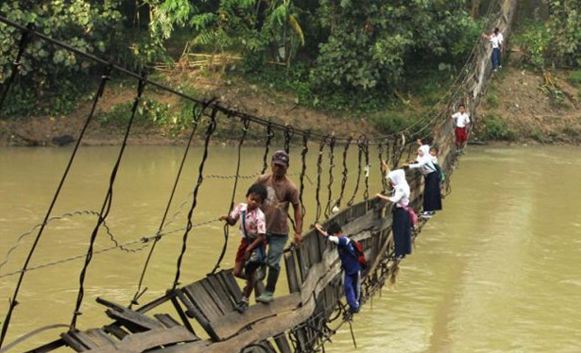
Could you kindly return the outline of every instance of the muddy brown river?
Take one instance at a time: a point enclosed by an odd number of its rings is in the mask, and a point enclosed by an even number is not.
[[[399,353],[496,352],[581,352],[581,215],[581,147],[472,147],[452,177],[452,194],[444,200],[444,211],[435,216],[417,239],[415,253],[403,262],[395,288],[386,288],[356,316],[353,325],[358,348],[354,350],[349,330],[342,329],[325,348],[327,352],[395,352]],[[0,312],[3,319],[18,276],[9,275],[21,267],[34,235],[23,235],[42,220],[70,152],[66,149],[22,148],[1,148],[0,155]],[[152,235],[158,227],[182,153],[179,147],[130,146],[116,182],[111,213],[107,221],[115,240],[122,243]],[[31,271],[25,277],[6,343],[40,326],[70,322],[77,292],[81,258]],[[98,296],[127,305],[133,296],[148,248],[135,252],[142,245],[136,242],[124,251],[117,249],[95,255],[85,282],[85,299],[77,327],[88,329],[108,322],[101,306],[93,300]],[[195,183],[200,151],[196,149],[190,159],[170,213],[171,223],[165,228],[168,233],[158,245],[145,280],[146,291],[141,303],[160,295],[172,285],[192,188]],[[57,216],[76,211],[98,210],[104,198],[109,173],[116,154],[116,147],[87,147],[82,150],[52,215]],[[83,213],[65,216],[50,222],[30,266],[42,266],[64,259],[83,255],[96,220],[94,215]],[[223,244],[222,224],[214,222],[192,230],[182,270],[182,282],[195,281],[211,270]],[[216,219],[227,211],[232,193],[232,179],[211,177],[204,180],[193,223]],[[213,147],[206,170],[209,175],[230,176],[235,172],[236,152],[234,147]],[[241,175],[250,177],[240,180],[236,199],[241,202],[247,188],[262,165],[262,149],[247,148],[242,159]],[[316,179],[315,146],[311,146],[305,195],[309,224],[314,219]],[[349,180],[344,199],[351,199],[357,167],[356,152],[349,155]],[[51,330],[12,350],[18,352],[57,337],[59,330]],[[223,267],[232,267],[238,231],[233,229]],[[320,198],[323,210],[327,201],[328,158],[324,159]],[[110,236],[102,230],[98,235],[95,251],[106,249],[114,244]],[[336,199],[341,178],[340,157],[338,153],[331,199]],[[291,157],[291,178],[298,182],[299,152],[296,147]],[[370,195],[379,191],[379,173],[374,168],[370,176]],[[7,252],[16,244],[16,248],[5,261]],[[356,199],[362,199],[363,183]],[[372,164],[376,166],[377,156],[372,154]],[[277,292],[287,291],[283,283]]]

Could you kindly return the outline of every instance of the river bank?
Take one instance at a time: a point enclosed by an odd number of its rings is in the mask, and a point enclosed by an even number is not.
[[[471,139],[478,142],[500,142],[508,144],[581,144],[581,90],[568,80],[569,72],[561,71],[542,74],[514,66],[510,66],[497,73],[475,116],[477,120]],[[169,86],[180,87],[185,81],[195,97],[215,97],[226,105],[257,116],[269,117],[278,122],[319,132],[358,136],[362,134],[372,135],[380,133],[377,127],[377,119],[382,113],[352,113],[323,111],[302,104],[292,92],[282,92],[264,85],[251,84],[242,78],[216,73],[191,73],[183,75],[173,74],[163,75]],[[190,133],[191,105],[163,92],[153,90],[147,92],[127,142],[132,145],[179,145],[185,142]],[[0,146],[57,146],[72,143],[76,138],[91,108],[92,100],[88,97],[78,103],[77,108],[69,114],[57,116],[38,116],[0,119]],[[120,144],[123,138],[124,126],[130,115],[130,105],[134,97],[134,91],[130,85],[122,84],[110,87],[101,98],[94,120],[90,125],[82,144],[91,146]],[[400,108],[403,115],[413,119],[428,109],[427,99],[419,94],[412,98],[412,92],[405,92]],[[223,120],[213,138],[214,143],[221,144],[235,143],[240,132],[237,125]],[[250,145],[262,145],[265,134],[262,127],[251,129],[246,143]],[[274,137],[282,142],[282,133]]]

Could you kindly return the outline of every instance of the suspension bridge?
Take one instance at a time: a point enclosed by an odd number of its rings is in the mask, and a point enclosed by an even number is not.
[[[416,139],[430,137],[440,148],[440,163],[447,176],[446,186],[449,190],[451,176],[458,162],[453,139],[451,113],[459,103],[464,103],[473,116],[490,78],[490,48],[481,39],[477,41],[463,68],[448,92],[430,113],[396,134],[381,136],[339,136],[308,131],[232,109],[213,99],[198,99],[151,80],[143,73],[136,73],[49,37],[34,29],[0,16],[0,22],[19,31],[21,35],[11,73],[3,85],[0,98],[0,109],[10,93],[10,87],[19,73],[19,66],[29,44],[35,41],[44,41],[100,65],[103,71],[90,111],[79,133],[63,174],[42,222],[28,234],[35,237],[21,270],[1,277],[14,276],[18,279],[2,324],[0,352],[19,351],[18,346],[40,330],[60,328],[60,326],[41,328],[7,343],[9,328],[19,305],[27,304],[18,300],[23,281],[30,271],[78,259],[83,260],[74,312],[65,332],[28,352],[49,352],[61,349],[78,352],[110,353],[117,352],[185,353],[274,352],[319,352],[342,324],[350,324],[352,318],[342,303],[341,270],[337,252],[313,230],[306,233],[301,244],[285,249],[284,258],[289,294],[280,294],[272,303],[252,305],[243,315],[235,310],[242,293],[231,271],[220,267],[229,240],[226,227],[224,247],[211,273],[195,282],[183,285],[181,273],[183,259],[187,252],[191,229],[197,225],[193,221],[198,204],[198,192],[208,177],[230,177],[205,175],[205,164],[210,155],[211,141],[218,125],[224,122],[240,124],[242,131],[237,145],[238,161],[233,181],[232,206],[239,179],[255,179],[255,176],[240,176],[240,155],[250,127],[262,127],[266,134],[262,173],[268,168],[267,160],[275,132],[282,134],[285,149],[298,142],[301,147],[301,168],[298,174],[301,206],[304,211],[303,194],[306,178],[306,158],[316,144],[317,163],[315,221],[334,221],[363,245],[369,265],[362,277],[362,303],[366,302],[397,274],[400,262],[394,258],[391,231],[391,212],[379,199],[369,197],[369,177],[372,153],[381,161],[386,159],[391,169],[396,169],[402,160],[409,160],[417,148]],[[106,251],[138,244],[150,247],[134,296],[129,307],[98,297],[112,323],[97,328],[80,328],[77,324],[84,300],[86,275],[96,254],[94,244],[102,227],[114,239],[106,223],[111,206],[115,180],[122,161],[136,113],[146,87],[153,87],[194,103],[191,131],[157,232],[152,236],[125,243],[117,243]],[[35,267],[29,265],[47,225],[53,218],[53,208],[66,181],[86,132],[109,80],[116,74],[124,74],[137,81],[137,90],[123,139],[110,173],[109,185],[89,239],[88,249],[82,256]],[[157,244],[165,238],[170,207],[194,138],[201,128],[203,139],[197,179],[192,192],[184,228],[178,230],[182,235],[182,245],[172,287],[162,296],[142,305],[138,302],[144,292],[143,281]],[[517,0],[492,2],[488,14],[487,28],[497,27],[508,37]],[[357,148],[358,167],[354,192],[345,191],[348,175],[346,157],[350,148]],[[412,196],[410,205],[418,209],[422,200],[422,179],[418,173],[408,173]],[[341,150],[343,168],[340,194],[332,198],[334,155]],[[329,151],[330,165],[327,201],[322,198],[321,160],[325,151]],[[382,170],[376,170],[382,175],[383,191],[387,188]],[[426,221],[422,221],[413,236],[418,235]],[[159,313],[159,308],[168,306],[173,310]],[[361,188],[364,199],[355,200]]]

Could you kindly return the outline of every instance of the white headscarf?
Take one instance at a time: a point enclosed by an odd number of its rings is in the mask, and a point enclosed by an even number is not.
[[[404,170],[400,169],[389,171],[387,177],[393,185],[394,191],[394,195],[388,199],[393,202],[398,204],[401,206],[406,206],[409,204],[410,190],[409,184],[408,184],[406,179]]]
[[[422,152],[423,154],[423,156],[419,156],[419,154],[416,159],[417,162],[421,162],[424,160],[432,160],[432,158],[430,154],[430,146],[425,144],[423,145],[421,145],[418,150]]]

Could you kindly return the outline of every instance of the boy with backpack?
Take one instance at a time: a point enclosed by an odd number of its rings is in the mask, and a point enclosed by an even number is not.
[[[331,222],[325,231],[319,223],[314,226],[320,234],[324,236],[333,243],[336,244],[344,273],[344,290],[346,299],[352,313],[357,313],[360,309],[360,291],[361,271],[366,268],[366,262],[361,243],[355,240],[352,240],[343,234],[341,227],[336,222]]]

